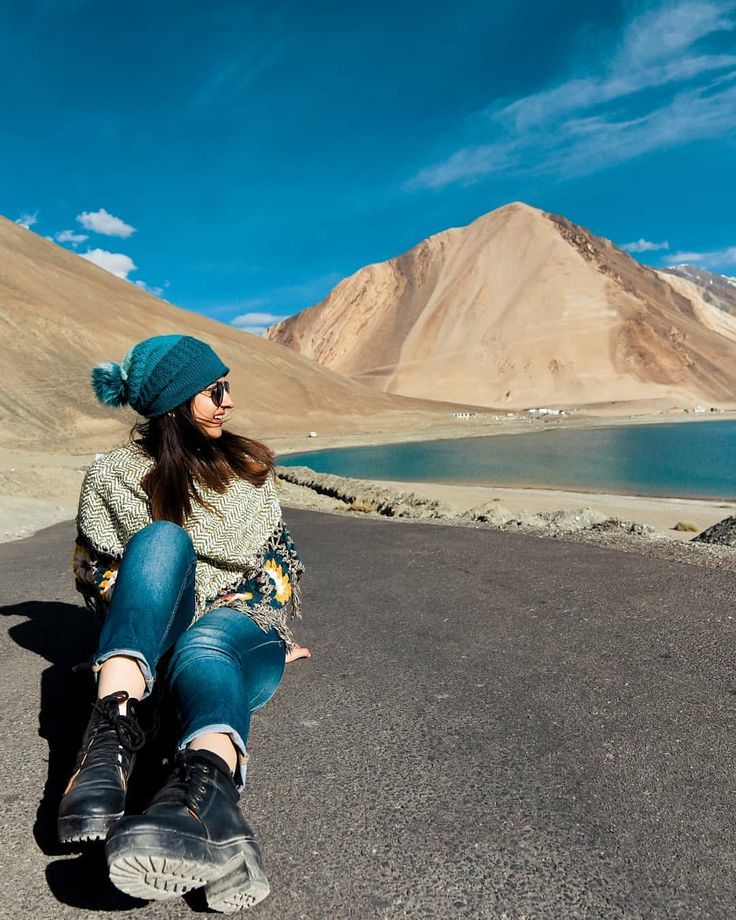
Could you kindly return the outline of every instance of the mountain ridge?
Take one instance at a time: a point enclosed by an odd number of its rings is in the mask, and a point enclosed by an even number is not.
[[[577,406],[622,402],[686,405],[693,402],[733,405],[736,376],[727,366],[733,364],[736,321],[726,318],[727,335],[705,323],[689,295],[657,272],[637,262],[610,242],[560,216],[515,201],[478,218],[466,226],[434,234],[397,257],[364,267],[343,281],[320,303],[269,328],[264,336],[386,392],[518,409],[542,403]]]

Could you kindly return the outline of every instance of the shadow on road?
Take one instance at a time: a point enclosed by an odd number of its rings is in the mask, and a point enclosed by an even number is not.
[[[39,655],[50,663],[41,676],[38,733],[48,744],[48,774],[36,815],[33,831],[38,846],[45,855],[69,857],[51,862],[46,871],[49,887],[58,900],[83,909],[119,910],[143,903],[119,893],[109,882],[102,843],[70,845],[59,844],[57,833],[57,810],[65,787],[73,769],[94,696],[94,680],[90,672],[74,672],[72,666],[90,659],[97,646],[98,627],[93,615],[84,607],[58,602],[30,601],[0,608],[0,615],[26,618],[7,631],[16,644]],[[166,700],[153,697],[140,706],[140,718],[150,740],[138,757],[127,798],[126,812],[140,811],[163,782],[169,768],[169,756],[175,747],[174,719],[165,717],[169,711]]]
[[[109,880],[105,858],[103,844],[89,845],[87,852],[80,855],[55,860],[46,867],[46,876],[49,888],[56,898],[61,902],[82,910],[111,911],[128,910],[145,903],[119,892]]]
[[[90,848],[83,855],[55,860],[47,866],[46,875],[49,887],[58,900],[82,910],[107,911],[113,912],[132,909],[144,906],[147,902],[127,896],[114,887],[109,880],[103,846],[100,844]],[[212,913],[207,906],[204,889],[199,889],[185,894],[184,899],[193,912]]]
[[[27,618],[9,629],[9,635],[18,645],[39,655],[51,663],[41,677],[38,733],[48,742],[49,750],[47,779],[34,826],[34,836],[41,850],[48,855],[58,855],[70,851],[59,844],[56,833],[56,813],[63,790],[70,775],[89,714],[90,703],[94,695],[93,681],[89,673],[72,672],[73,665],[89,659],[95,649],[98,631],[93,616],[84,608],[66,603],[30,601],[0,609],[1,615]]]

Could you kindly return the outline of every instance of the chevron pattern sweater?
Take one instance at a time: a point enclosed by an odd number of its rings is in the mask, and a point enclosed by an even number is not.
[[[195,502],[183,527],[191,536],[197,559],[195,582],[195,620],[214,607],[229,606],[249,615],[264,629],[275,627],[290,650],[295,642],[286,622],[286,614],[301,616],[300,580],[304,568],[284,523],[272,477],[260,488],[244,480],[235,480],[224,494],[197,486],[199,495],[213,507],[211,511]],[[127,541],[139,530],[151,522],[150,502],[140,482],[155,462],[132,441],[97,458],[87,470],[82,486],[77,517],[78,534],[73,559],[74,581],[88,604],[103,616],[112,596],[117,570]]]

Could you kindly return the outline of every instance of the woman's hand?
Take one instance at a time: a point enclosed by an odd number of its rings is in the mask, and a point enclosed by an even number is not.
[[[286,656],[286,662],[289,663],[301,658],[311,658],[311,653],[309,649],[298,644],[295,644],[291,650]]]

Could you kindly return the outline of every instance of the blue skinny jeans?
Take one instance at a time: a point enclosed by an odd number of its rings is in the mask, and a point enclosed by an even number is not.
[[[285,667],[285,644],[273,627],[266,633],[245,614],[227,607],[214,608],[192,624],[195,609],[194,588],[196,557],[189,533],[170,521],[156,521],[143,528],[127,541],[94,663],[95,672],[107,658],[123,654],[139,661],[149,695],[160,658],[173,649],[165,676],[180,724],[179,749],[200,735],[209,732],[229,733],[239,755],[239,786],[245,782],[246,746],[252,713],[264,705],[275,693]]]

